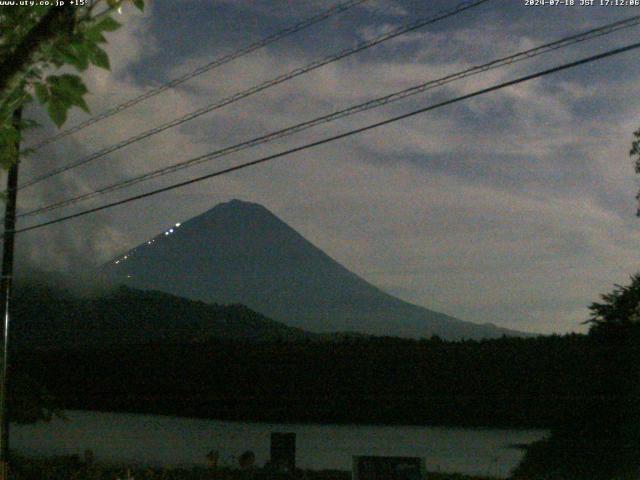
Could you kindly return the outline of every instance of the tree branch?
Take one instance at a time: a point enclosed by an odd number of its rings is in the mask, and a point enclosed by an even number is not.
[[[42,46],[54,40],[54,38],[62,32],[67,32],[73,26],[74,12],[73,7],[52,7],[25,36],[11,54],[0,63],[0,97],[3,101],[12,89],[19,81],[33,63],[37,54]]]

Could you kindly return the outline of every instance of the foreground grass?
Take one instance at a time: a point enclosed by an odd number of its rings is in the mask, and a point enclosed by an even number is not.
[[[40,459],[17,457],[13,457],[10,479],[15,480],[194,480],[351,480],[351,472],[332,470],[316,471],[300,470],[292,474],[284,474],[263,469],[256,469],[252,471],[243,471],[227,468],[215,470],[204,467],[176,468],[146,468],[126,466],[116,466],[99,464],[87,465],[82,462],[76,456]],[[489,477],[475,477],[458,474],[428,473],[427,480],[496,480]]]

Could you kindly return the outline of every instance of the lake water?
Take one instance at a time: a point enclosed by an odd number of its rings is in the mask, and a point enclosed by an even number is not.
[[[258,465],[263,465],[269,458],[270,432],[296,432],[297,465],[301,468],[350,470],[353,455],[383,455],[420,457],[425,459],[427,470],[506,477],[522,458],[523,451],[512,445],[530,443],[543,437],[546,432],[542,430],[475,429],[439,427],[245,423],[146,415],[76,411],[68,411],[69,422],[57,420],[47,424],[11,426],[11,447],[22,453],[34,455],[54,455],[81,454],[88,448],[93,450],[98,461],[109,462],[128,462],[151,465],[189,465],[206,463],[205,455],[216,448],[219,452],[221,464],[236,464],[238,455],[247,450],[253,450]]]

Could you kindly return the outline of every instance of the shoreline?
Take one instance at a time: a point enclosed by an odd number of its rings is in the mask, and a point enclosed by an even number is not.
[[[327,469],[323,470],[297,469],[292,473],[279,472],[267,467],[240,468],[234,467],[221,467],[215,468],[194,465],[190,466],[151,467],[132,463],[110,463],[99,461],[82,461],[78,455],[39,457],[12,454],[11,467],[16,478],[20,480],[33,480],[43,478],[73,478],[77,480],[91,480],[96,478],[139,479],[192,480],[244,480],[248,479],[263,480],[351,480],[351,471]],[[498,477],[465,475],[457,473],[427,472],[425,480],[498,480]]]

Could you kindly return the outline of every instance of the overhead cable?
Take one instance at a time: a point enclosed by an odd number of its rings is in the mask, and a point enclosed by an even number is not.
[[[199,67],[188,73],[163,84],[140,95],[102,112],[81,123],[56,134],[29,148],[35,150],[47,145],[121,112],[131,107],[179,85],[195,77],[212,70],[264,47],[279,40],[352,8],[369,0],[350,0],[335,5],[330,8],[291,26],[283,29],[234,52],[227,54]]]
[[[383,106],[449,83],[531,58],[566,47],[640,24],[640,14],[549,43],[494,60],[479,66],[473,66],[462,71],[433,80],[347,108],[300,123],[194,158],[165,167],[82,194],[19,214],[18,217],[28,217],[48,212],[140,183],[253,147],[295,134],[321,124],[328,123],[351,115]]]
[[[30,226],[16,229],[15,234],[30,231],[122,205],[216,177],[220,176],[307,150],[361,133],[433,110],[528,81],[626,52],[640,48],[640,42],[632,44],[578,60],[501,83],[441,102],[434,104],[375,123],[293,148],[234,166],[159,188],[123,199]]]
[[[337,61],[414,30],[440,21],[492,0],[474,0],[464,2],[453,8],[428,17],[422,18],[366,41],[359,43],[354,47],[343,50],[337,53],[320,59],[252,87],[204,107],[198,109],[186,115],[146,131],[103,149],[79,160],[58,168],[20,184],[17,188],[22,189],[33,185],[57,175],[78,167],[135,143],[199,117],[205,114],[256,94],[269,88],[287,81],[329,64]]]

